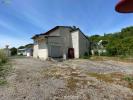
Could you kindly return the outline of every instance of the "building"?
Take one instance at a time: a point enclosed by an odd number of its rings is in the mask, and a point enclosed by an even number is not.
[[[33,44],[28,44],[25,46],[26,50],[26,56],[29,57],[33,56]]]
[[[7,44],[3,50],[5,54],[7,57],[11,56],[11,52],[9,48],[9,44],[8,46]]]
[[[63,57],[64,59],[69,58],[78,58],[82,56],[86,53],[89,53],[89,48],[90,43],[88,39],[79,28],[66,26],[57,26],[52,29],[48,31],[45,33],[39,34],[32,37],[33,41],[34,39],[33,56],[34,58],[38,58],[46,60],[49,57],[56,58]]]
[[[33,44],[28,44],[25,46],[21,46],[24,48],[18,48],[17,53],[17,55],[25,56],[29,57],[33,56]]]
[[[18,49],[17,51],[17,55],[24,56],[26,56],[26,49],[24,48],[22,49]]]

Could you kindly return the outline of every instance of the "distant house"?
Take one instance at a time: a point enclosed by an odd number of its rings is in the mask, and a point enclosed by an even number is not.
[[[33,44],[28,44],[25,46],[26,50],[26,56],[28,57],[33,56]]]
[[[22,49],[18,49],[17,51],[17,55],[27,56],[26,55],[26,49],[24,48]]]
[[[60,57],[67,58],[79,58],[79,57],[84,55],[85,53],[89,53],[90,43],[88,39],[80,29],[75,27],[63,26],[57,26],[45,33],[39,34],[32,37],[32,38],[34,41],[33,56],[34,58],[38,58],[46,60],[49,57],[56,58]]]
[[[25,46],[21,46],[24,48],[18,48],[17,55],[27,56],[28,57],[33,56],[33,44],[28,44]]]

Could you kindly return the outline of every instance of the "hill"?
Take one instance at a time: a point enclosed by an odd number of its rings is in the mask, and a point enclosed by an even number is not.
[[[124,28],[120,31],[122,32],[111,33],[107,34],[104,34],[104,36],[96,35],[94,35],[88,38],[93,42],[97,42],[101,40],[107,41],[107,45],[106,43],[105,47],[107,51],[108,55],[112,56],[117,55],[133,55],[133,26],[129,26],[131,27]]]

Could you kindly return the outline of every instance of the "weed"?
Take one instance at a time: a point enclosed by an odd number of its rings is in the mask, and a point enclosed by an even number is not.
[[[73,91],[77,88],[77,84],[79,81],[79,80],[72,77],[71,77],[67,79],[67,85],[66,85],[69,89]]]
[[[7,56],[6,55],[3,50],[0,50],[0,67],[3,63],[4,65],[8,60]]]
[[[59,79],[61,77],[61,73],[60,69],[55,67],[56,68],[47,69],[43,70],[42,73],[43,74],[45,78],[53,77],[57,79]]]
[[[95,77],[99,80],[111,83],[113,82],[113,80],[111,76],[112,75],[107,74],[103,74],[93,73],[86,73],[90,76]]]
[[[124,80],[130,83],[133,83],[133,77],[127,76],[123,78]]]
[[[7,81],[4,79],[0,79],[0,86],[4,86],[3,85],[7,84]]]

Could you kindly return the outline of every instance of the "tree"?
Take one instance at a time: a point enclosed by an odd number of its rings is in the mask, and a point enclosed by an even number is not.
[[[11,53],[12,56],[17,55],[17,49],[14,47],[10,49]]]
[[[97,41],[101,40],[105,41],[103,44],[106,49],[108,53],[106,53],[110,56],[122,55],[126,56],[124,55],[131,55],[131,52],[133,55],[133,26],[129,26],[131,27],[124,28],[120,31],[122,32],[108,33],[110,34],[104,34],[104,36],[94,35],[88,38],[94,42],[99,42]]]

